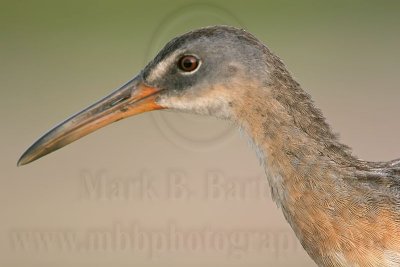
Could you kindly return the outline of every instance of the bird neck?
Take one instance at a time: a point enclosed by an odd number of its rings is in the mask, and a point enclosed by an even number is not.
[[[236,119],[254,143],[261,161],[265,168],[274,201],[282,208],[285,217],[292,227],[301,242],[310,255],[324,253],[329,247],[316,247],[332,230],[332,216],[328,214],[330,208],[335,207],[336,203],[344,203],[338,198],[347,198],[346,181],[343,177],[350,177],[353,164],[356,160],[351,154],[346,146],[339,143],[319,111],[313,105],[308,95],[291,79],[289,83],[277,83],[273,86],[259,87],[248,90],[241,100],[244,105],[237,105]],[[244,103],[253,103],[250,107]]]
[[[285,217],[293,229],[301,244],[318,266],[398,266],[400,255],[400,245],[398,241],[400,230],[399,215],[400,160],[376,163],[359,160],[352,155],[349,148],[338,141],[319,110],[315,108],[310,98],[292,78],[278,58],[271,54],[268,58],[269,70],[265,72],[270,78],[261,84],[255,85],[250,82],[259,79],[247,79],[246,83],[236,87],[242,88],[230,104],[233,109],[233,119],[247,132],[254,144],[269,180],[272,198],[282,210]]]
[[[281,180],[282,184],[271,183],[274,198],[283,204],[287,196],[281,191],[290,190],[290,186],[307,188],[308,183],[326,182],[328,176],[354,166],[358,160],[351,153],[348,147],[340,143],[335,136],[319,110],[315,108],[309,96],[294,81],[288,85],[281,84],[272,86],[251,88],[241,100],[244,105],[239,105],[235,112],[238,123],[250,136],[261,157],[261,162],[265,167],[270,179]],[[335,174],[335,184],[341,180]],[[250,108],[247,103],[252,103]]]

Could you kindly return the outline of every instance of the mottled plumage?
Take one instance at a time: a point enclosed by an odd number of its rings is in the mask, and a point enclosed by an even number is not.
[[[33,145],[20,159],[20,164],[25,164],[57,149],[107,124],[125,117],[146,111],[166,108],[174,110],[214,116],[233,121],[248,133],[257,150],[266,173],[274,200],[281,209],[304,248],[319,266],[400,266],[400,160],[385,162],[366,162],[355,157],[347,146],[340,143],[320,112],[314,105],[310,97],[291,76],[280,59],[258,40],[246,31],[226,26],[215,26],[192,31],[170,41],[137,77],[117,91],[51,131]],[[195,71],[186,71],[179,68],[178,63],[186,55],[198,60]]]

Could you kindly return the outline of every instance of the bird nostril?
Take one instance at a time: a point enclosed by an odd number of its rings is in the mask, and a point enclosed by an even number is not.
[[[115,100],[112,102],[111,102],[109,106],[112,107],[128,99],[130,97],[126,95],[127,96],[124,96]]]

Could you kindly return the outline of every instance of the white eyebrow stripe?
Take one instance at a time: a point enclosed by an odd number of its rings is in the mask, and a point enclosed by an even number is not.
[[[169,66],[174,62],[177,55],[181,53],[181,51],[175,51],[172,53],[166,58],[161,61],[156,65],[153,68],[150,72],[147,79],[150,81],[153,81],[164,76]]]

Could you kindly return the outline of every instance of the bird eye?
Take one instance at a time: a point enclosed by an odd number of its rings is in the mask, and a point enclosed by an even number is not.
[[[196,57],[192,55],[188,55],[181,57],[178,63],[179,70],[180,69],[185,72],[191,72],[198,68],[199,64],[199,59]]]

